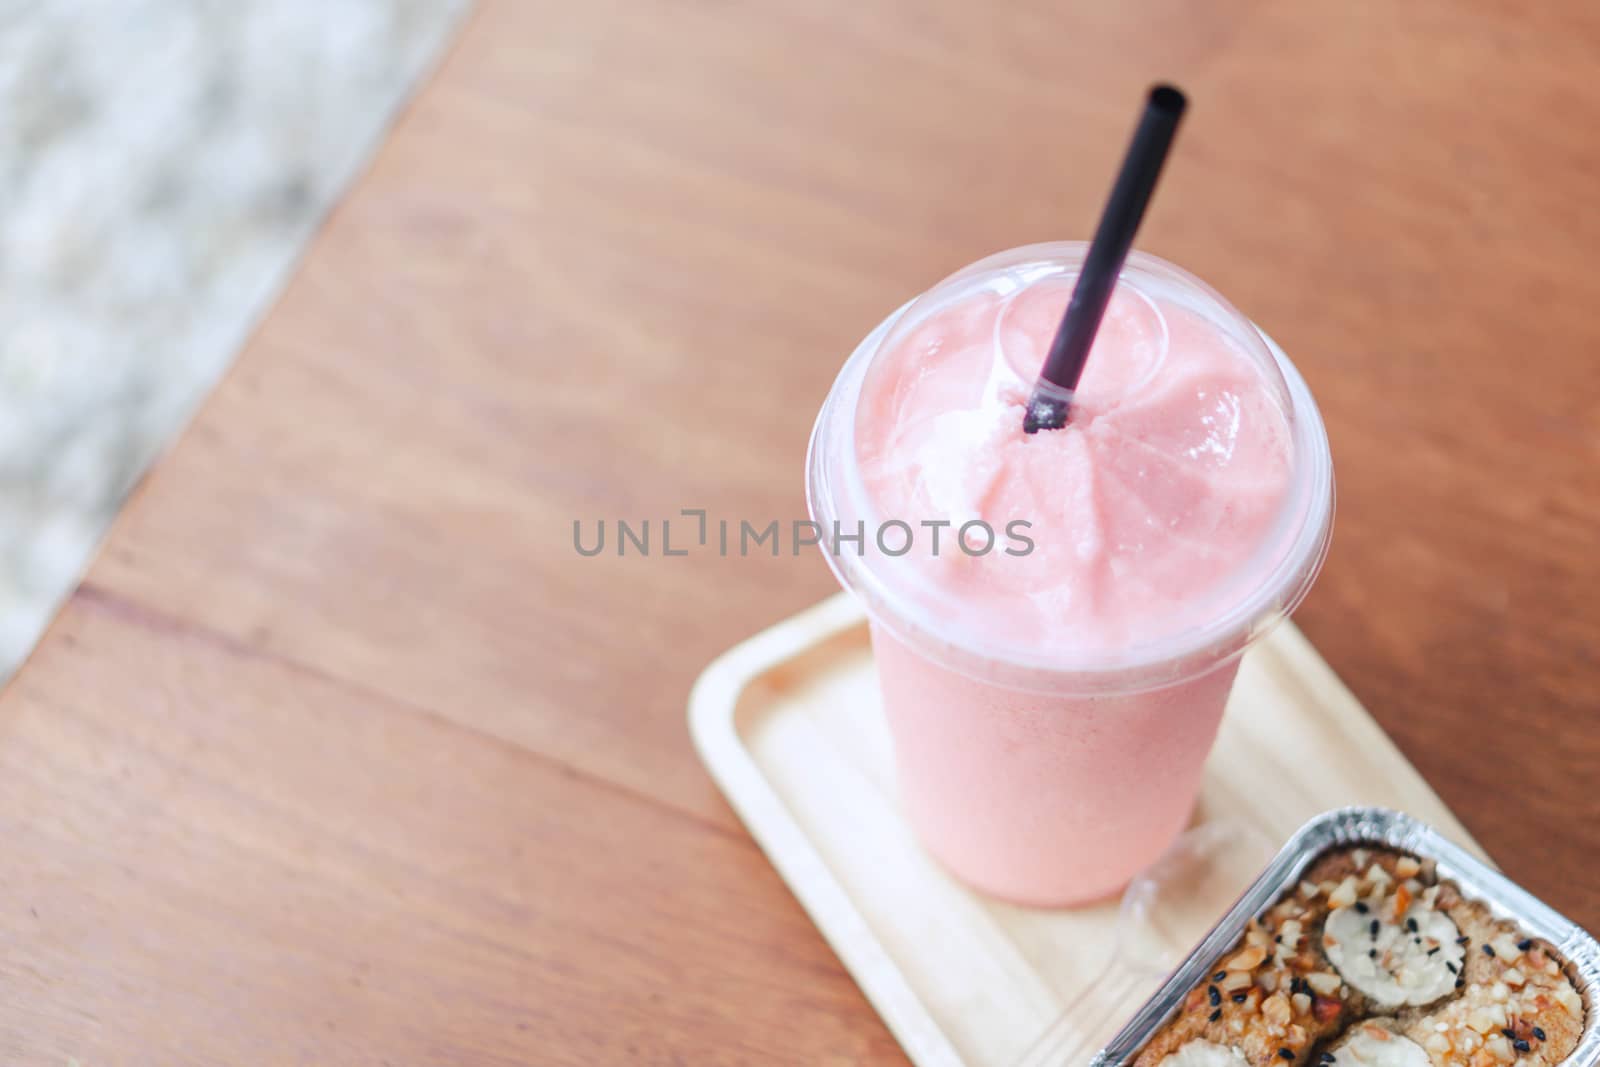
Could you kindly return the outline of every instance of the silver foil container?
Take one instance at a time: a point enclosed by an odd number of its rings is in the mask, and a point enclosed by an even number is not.
[[[1595,1067],[1600,1064],[1600,1030],[1595,1017],[1600,988],[1600,944],[1587,932],[1429,826],[1409,816],[1380,808],[1354,807],[1332,810],[1308,822],[1296,833],[1238,901],[1143,1007],[1091,1061],[1091,1067],[1111,1067],[1131,1063],[1142,1048],[1179,1012],[1186,995],[1242,937],[1250,920],[1262,915],[1296,886],[1304,873],[1324,852],[1341,847],[1365,845],[1392,849],[1436,862],[1438,878],[1455,882],[1464,896],[1482,901],[1497,918],[1512,920],[1528,933],[1553,945],[1585,1003],[1585,1025],[1582,1038],[1563,1067]]]

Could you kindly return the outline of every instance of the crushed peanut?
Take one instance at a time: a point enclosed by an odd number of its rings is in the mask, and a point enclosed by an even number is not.
[[[1290,1000],[1279,991],[1270,996],[1263,1002],[1261,1010],[1264,1020],[1273,1031],[1280,1033],[1285,1030],[1291,1021],[1293,1014]]]
[[[1264,947],[1260,945],[1250,945],[1228,960],[1223,965],[1224,969],[1231,971],[1249,971],[1261,965],[1267,955]]]
[[[1252,985],[1252,979],[1250,973],[1246,971],[1228,971],[1224,979],[1218,984],[1224,992],[1235,992],[1246,988]]]
[[[1508,933],[1501,933],[1490,941],[1490,945],[1494,950],[1497,957],[1509,963],[1521,955],[1521,951],[1518,947],[1518,941]]]
[[[1353,906],[1356,902],[1358,895],[1357,879],[1352,875],[1347,877],[1327,895],[1330,908],[1341,908]]]
[[[1315,993],[1326,996],[1331,996],[1337,993],[1342,983],[1340,977],[1336,974],[1328,972],[1314,972],[1306,976],[1305,982]]]

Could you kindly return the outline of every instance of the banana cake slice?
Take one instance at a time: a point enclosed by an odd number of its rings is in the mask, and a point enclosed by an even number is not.
[[[1464,898],[1453,883],[1439,880],[1433,863],[1386,849],[1342,848],[1320,857],[1295,888],[1249,925],[1240,941],[1218,961],[1206,980],[1189,991],[1178,1014],[1147,1043],[1135,1061],[1136,1067],[1284,1067],[1306,1063],[1324,1067],[1554,1067],[1570,1055],[1583,1034],[1584,1002],[1552,946],[1526,936],[1512,921],[1496,919],[1484,903]]]

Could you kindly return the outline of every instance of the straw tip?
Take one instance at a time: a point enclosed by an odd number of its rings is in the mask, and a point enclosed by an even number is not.
[[[1029,398],[1023,422],[1024,433],[1031,435],[1043,430],[1055,430],[1064,428],[1068,420],[1069,404],[1067,400],[1044,396],[1037,392]]]
[[[1161,83],[1152,87],[1149,94],[1149,106],[1175,118],[1181,115],[1187,106],[1187,99],[1184,93],[1174,85]]]

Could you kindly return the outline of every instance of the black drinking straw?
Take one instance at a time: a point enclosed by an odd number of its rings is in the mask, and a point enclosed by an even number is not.
[[[1187,102],[1183,93],[1173,86],[1159,85],[1153,87],[1092,241],[1076,285],[1028,403],[1023,428],[1026,433],[1063,428],[1068,420],[1070,405],[1109,300],[1168,153]]]

